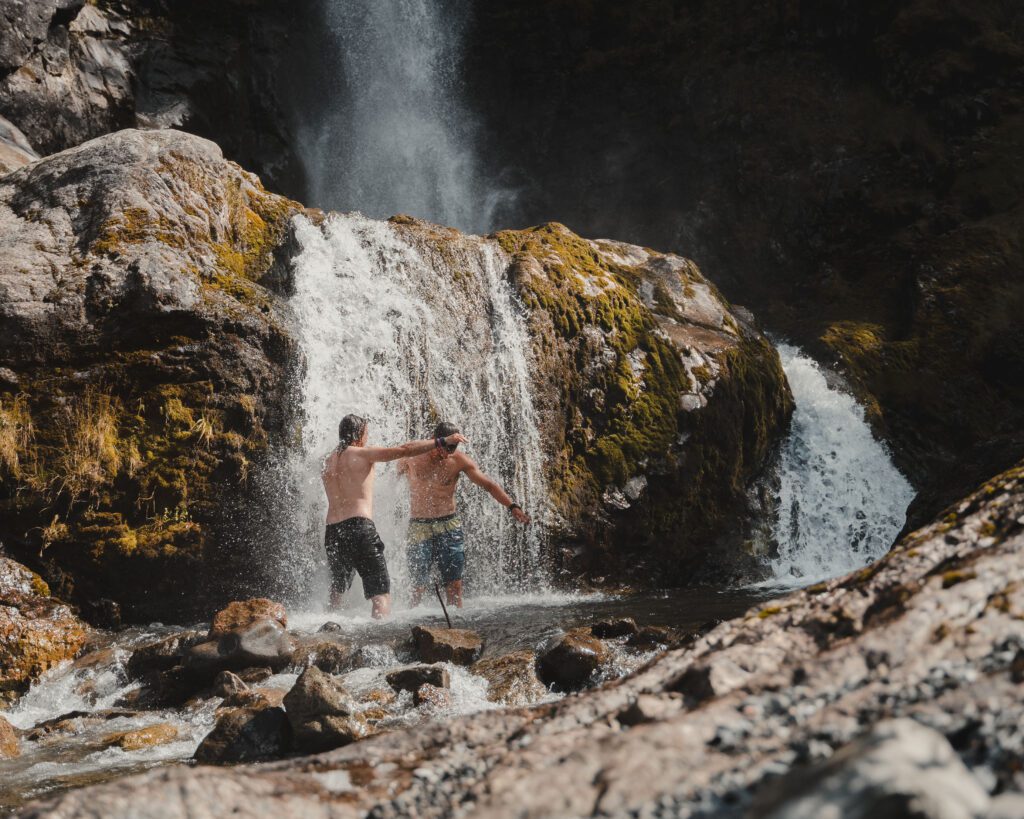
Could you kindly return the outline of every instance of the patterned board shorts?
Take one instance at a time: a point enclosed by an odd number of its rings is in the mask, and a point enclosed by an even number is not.
[[[407,555],[410,574],[414,587],[426,587],[430,581],[432,568],[436,563],[443,583],[448,584],[462,579],[465,562],[465,545],[461,522],[457,514],[428,519],[414,518],[410,520],[407,537]]]

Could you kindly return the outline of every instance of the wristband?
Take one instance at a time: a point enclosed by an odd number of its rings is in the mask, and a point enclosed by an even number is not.
[[[445,448],[445,439],[442,437],[435,437],[435,446],[437,449],[441,449]]]
[[[518,510],[522,511],[522,507],[517,503],[513,502],[507,507],[510,512],[515,509],[520,509]]]

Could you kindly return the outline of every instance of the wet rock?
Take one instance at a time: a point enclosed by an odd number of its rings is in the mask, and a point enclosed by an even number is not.
[[[450,689],[439,687],[429,684],[424,684],[419,687],[414,694],[414,705],[418,707],[423,706],[437,710],[443,710],[451,707],[452,703],[452,695]]]
[[[11,759],[20,756],[20,742],[15,728],[0,714],[0,759]]]
[[[354,650],[352,645],[318,639],[301,641],[294,650],[291,661],[291,666],[298,669],[314,667],[331,674],[339,674],[352,669],[354,662]]]
[[[237,671],[237,676],[244,682],[250,685],[258,683],[266,680],[273,676],[273,670],[268,667],[252,667]]]
[[[259,621],[267,619],[278,622],[282,629],[287,629],[287,614],[283,605],[265,598],[254,598],[244,601],[236,601],[231,603],[213,617],[208,636],[209,639],[219,638],[232,632],[242,632]]]
[[[621,618],[617,619],[600,621],[593,624],[590,629],[592,635],[600,639],[619,638],[635,634],[637,631],[637,624],[633,618]]]
[[[531,651],[526,650],[495,657],[488,657],[480,660],[470,667],[470,672],[488,681],[488,700],[507,706],[521,706],[534,703],[549,694],[548,689],[537,676],[535,654]]]
[[[198,631],[188,631],[176,634],[142,645],[134,650],[127,664],[129,676],[135,678],[152,671],[164,671],[181,664],[185,653],[188,649],[202,641],[204,635]]]
[[[38,575],[10,559],[0,556],[0,701],[11,699],[28,688],[29,684],[50,668],[65,660],[72,659],[84,644],[89,633],[89,627],[77,617],[69,607],[51,596],[47,586]]]
[[[233,694],[250,690],[249,686],[238,676],[229,671],[223,671],[218,674],[213,683],[212,692],[215,696],[225,698],[229,697]]]
[[[222,701],[220,708],[256,708],[283,707],[283,699],[286,693],[279,689],[261,688],[240,690],[229,694]]]
[[[601,664],[605,662],[608,656],[606,647],[597,639],[585,631],[579,630],[555,639],[539,654],[537,661],[538,677],[544,684],[563,691],[571,691],[580,689],[588,684]]]
[[[809,769],[796,769],[768,788],[757,800],[751,816],[778,819],[800,819],[832,815],[852,819],[868,819],[881,816],[915,816],[948,819],[972,819],[986,815],[990,800],[987,793],[964,765],[943,735],[908,718],[880,722],[864,737],[837,751],[828,761]]]
[[[333,621],[327,621],[318,629],[318,633],[345,633],[345,628],[341,624]]]
[[[391,672],[386,675],[386,679],[389,685],[397,691],[409,691],[415,693],[423,684],[429,684],[441,688],[450,688],[450,678],[446,669],[439,665],[412,665]]]
[[[483,650],[483,641],[478,634],[470,630],[417,626],[412,629],[412,635],[418,659],[425,663],[450,662],[458,665],[469,666],[479,658]]]
[[[138,729],[112,734],[103,738],[101,744],[107,747],[115,746],[127,751],[134,751],[149,747],[166,744],[174,741],[178,736],[178,729],[170,723],[159,723]]]
[[[625,640],[627,646],[644,650],[673,645],[679,639],[677,634],[670,628],[657,626],[643,626]]]
[[[38,741],[54,735],[66,734],[71,735],[78,734],[85,728],[101,725],[105,722],[113,719],[134,718],[140,714],[136,711],[116,708],[91,712],[87,711],[71,711],[41,722],[35,725],[26,735],[29,740]]]
[[[282,708],[241,708],[224,712],[219,718],[213,730],[202,741],[195,752],[194,759],[201,764],[223,764],[266,760],[281,756],[290,747],[291,730],[287,716]]]
[[[291,690],[284,696],[284,705],[293,733],[295,746],[305,752],[315,753],[346,745],[365,736],[368,731],[349,694],[340,681],[312,666],[302,673]]]

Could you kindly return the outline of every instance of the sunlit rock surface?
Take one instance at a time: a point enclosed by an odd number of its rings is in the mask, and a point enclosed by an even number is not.
[[[165,816],[186,816],[196,800],[243,812],[300,812],[313,816],[356,816],[374,807],[375,815],[618,815],[636,813],[744,815],[769,779],[822,762],[892,716],[913,720],[944,736],[973,777],[967,815],[982,816],[1024,788],[1019,761],[1022,746],[1019,687],[1024,675],[1024,464],[995,478],[933,524],[908,536],[884,559],[862,571],[793,594],[720,625],[685,648],[670,651],[626,679],[548,706],[488,713],[375,737],[318,757],[219,771],[206,768],[163,770],[72,793],[21,811],[20,815],[129,816],[138,799],[159,800]],[[888,764],[906,781],[928,781],[916,740],[887,745]],[[700,669],[721,670],[710,690],[695,690],[687,683]],[[932,758],[955,770],[950,749],[930,738]],[[830,797],[824,786],[809,796],[824,804],[849,804],[849,791]],[[877,741],[868,739],[835,759],[855,760]],[[775,805],[766,792],[759,805]],[[879,737],[895,735],[883,726]]]

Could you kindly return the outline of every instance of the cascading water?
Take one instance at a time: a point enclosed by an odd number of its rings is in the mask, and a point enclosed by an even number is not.
[[[292,300],[307,366],[302,395],[305,423],[294,472],[301,488],[299,538],[315,547],[322,541],[326,504],[319,477],[321,458],[336,445],[338,420],[350,411],[369,417],[371,443],[388,445],[430,436],[437,419],[455,422],[470,440],[466,451],[541,523],[546,502],[539,435],[530,390],[530,344],[514,297],[502,274],[508,263],[498,244],[452,232],[443,254],[396,225],[355,215],[333,214],[321,229],[302,219],[297,229],[301,250],[296,259],[296,291]],[[463,485],[458,499],[467,538],[467,591],[471,593],[522,592],[542,586],[538,526],[522,528],[480,488]],[[374,515],[385,544],[394,587],[399,594],[408,589],[404,545],[408,490],[392,464],[378,467]],[[322,549],[313,548],[297,565],[301,574],[322,563]],[[321,567],[318,600],[325,600],[328,580]]]
[[[778,465],[767,486],[772,508],[766,522],[774,556],[771,561],[773,584],[802,585],[846,573],[885,555],[905,522],[907,508],[914,496],[913,488],[891,461],[885,447],[874,438],[859,405],[851,395],[830,386],[820,366],[794,346],[782,344],[777,347],[796,403],[790,434],[782,447]]]
[[[326,43],[310,70],[317,76],[317,98],[298,105],[301,154],[309,189],[306,194],[311,204],[337,210],[357,209],[371,216],[384,217],[401,212],[471,231],[490,230],[493,210],[508,194],[484,179],[476,155],[476,124],[463,102],[461,62],[463,38],[471,9],[467,0],[319,0],[322,30],[315,34]]]

